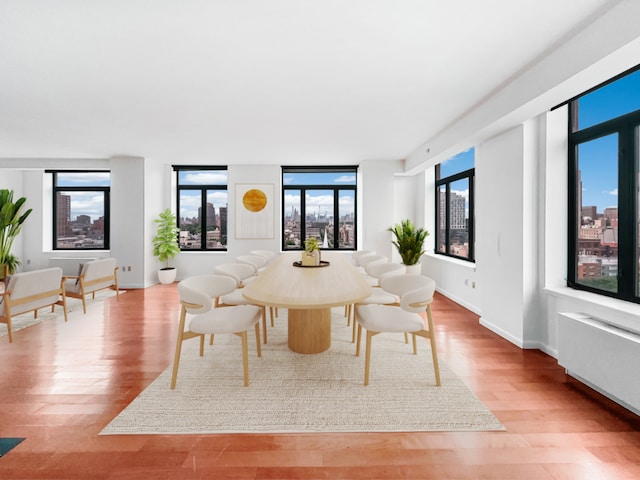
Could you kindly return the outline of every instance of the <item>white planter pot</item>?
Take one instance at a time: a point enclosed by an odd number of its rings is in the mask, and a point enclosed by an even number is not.
[[[421,263],[416,263],[418,264],[410,265],[405,265],[407,275],[421,275]]]
[[[174,282],[176,278],[177,270],[174,266],[169,268],[163,268],[158,270],[158,277],[161,284],[170,284]]]

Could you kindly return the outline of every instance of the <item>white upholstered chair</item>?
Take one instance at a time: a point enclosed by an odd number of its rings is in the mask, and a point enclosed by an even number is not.
[[[265,269],[264,268],[268,265],[268,260],[264,256],[260,255],[253,255],[247,254],[249,255],[241,255],[235,258],[235,262],[242,263],[252,265],[255,269],[256,275]]]
[[[51,306],[52,313],[56,305],[62,305],[65,322],[67,321],[66,297],[62,280],[62,269],[58,267],[52,267],[44,269],[18,273],[11,276],[5,287],[4,291],[0,297],[0,323],[7,324],[9,342],[13,342],[12,317],[21,314],[33,311],[36,319],[39,309]]]
[[[249,386],[248,357],[248,329],[255,328],[257,355],[261,357],[261,349],[259,335],[260,308],[250,305],[243,305],[226,308],[214,308],[213,299],[230,293],[236,289],[236,283],[234,279],[228,276],[220,275],[200,275],[182,280],[178,285],[178,292],[180,297],[181,309],[171,383],[171,389],[175,388],[179,366],[182,343],[186,340],[197,337],[200,339],[200,356],[204,356],[204,335],[232,334],[241,337],[243,366],[244,386]],[[191,316],[186,330],[187,315]]]
[[[370,364],[372,345],[372,337],[382,332],[411,333],[413,341],[413,353],[417,354],[416,335],[430,339],[436,385],[441,386],[434,330],[431,309],[435,287],[435,282],[428,277],[413,275],[396,275],[387,277],[382,280],[382,289],[399,297],[399,306],[389,306],[373,304],[360,306],[355,313],[358,324],[356,355],[359,355],[362,329],[366,329],[366,344],[364,385],[368,385],[369,381]],[[426,311],[427,325],[420,314]]]
[[[265,257],[267,260],[267,262],[270,262],[277,257],[277,253],[270,250],[262,250],[258,249],[260,250],[253,250],[249,252],[252,255],[256,255]]]
[[[242,292],[246,279],[251,278],[255,275],[255,269],[252,265],[233,262],[218,265],[214,269],[214,274],[223,275],[233,278],[236,283],[236,288],[231,292],[223,295],[214,299],[214,305],[216,308],[221,307],[244,305],[251,305],[252,303],[245,299]],[[267,342],[266,311],[265,306],[257,306],[261,310],[263,329],[263,340],[266,345]]]
[[[92,298],[95,298],[95,292],[100,290],[109,288],[115,290],[118,302],[119,300],[119,294],[117,274],[118,267],[114,258],[105,258],[90,261],[83,263],[79,276],[66,276],[66,280],[64,284],[66,295],[69,297],[81,299],[84,313],[86,314],[86,295],[92,294]]]

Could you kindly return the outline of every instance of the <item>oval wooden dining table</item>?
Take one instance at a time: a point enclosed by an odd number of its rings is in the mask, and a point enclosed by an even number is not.
[[[371,292],[371,288],[364,279],[363,275],[354,267],[345,253],[322,251],[322,260],[330,262],[328,266],[314,267],[297,267],[292,264],[301,258],[300,252],[291,252],[280,255],[269,264],[265,270],[243,288],[243,294],[245,298],[255,304],[288,309],[288,347],[295,352],[305,354],[313,354],[323,352],[331,347],[331,308],[356,303],[368,297]]]

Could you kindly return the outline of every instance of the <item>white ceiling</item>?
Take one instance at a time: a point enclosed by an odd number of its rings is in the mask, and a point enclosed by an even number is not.
[[[596,0],[315,0],[75,0],[0,0],[0,158],[106,158],[116,155],[130,155],[175,162],[298,164],[309,163],[354,163],[378,159],[402,159],[519,74],[618,1]]]

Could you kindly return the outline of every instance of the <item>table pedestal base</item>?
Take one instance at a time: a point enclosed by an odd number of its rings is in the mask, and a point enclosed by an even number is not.
[[[297,353],[306,354],[313,354],[320,353],[330,348],[331,342],[331,308],[320,308],[318,309],[288,309],[288,345],[289,349]]]

